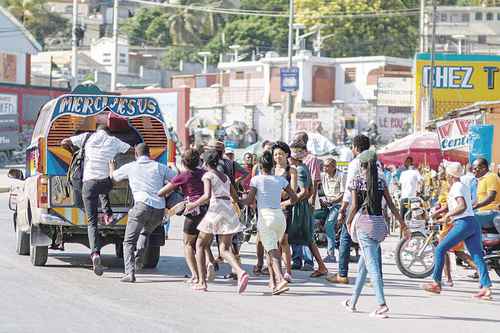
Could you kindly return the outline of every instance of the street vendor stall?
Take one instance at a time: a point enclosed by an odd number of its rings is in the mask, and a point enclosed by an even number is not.
[[[382,148],[378,153],[379,160],[386,165],[393,165],[398,166],[402,165],[407,157],[410,156],[413,158],[415,165],[427,165],[434,169],[436,169],[444,158],[441,151],[437,134],[430,132],[412,134],[391,143]]]

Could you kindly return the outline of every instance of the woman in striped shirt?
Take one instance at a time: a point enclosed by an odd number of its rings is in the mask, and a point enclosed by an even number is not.
[[[352,203],[347,225],[353,239],[358,241],[361,251],[361,255],[358,265],[358,275],[351,298],[343,302],[344,307],[352,312],[356,312],[356,305],[369,272],[374,289],[379,307],[369,315],[372,317],[381,318],[387,318],[388,307],[385,300],[382,277],[380,244],[387,235],[387,227],[382,212],[382,200],[386,201],[388,206],[399,222],[405,237],[409,237],[409,232],[404,222],[394,204],[389,193],[384,179],[378,177],[376,153],[370,150],[366,150],[358,156],[361,168],[361,173],[353,179],[352,183],[347,185],[352,194]]]

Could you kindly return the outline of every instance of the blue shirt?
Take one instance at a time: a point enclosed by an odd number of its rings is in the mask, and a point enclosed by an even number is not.
[[[268,175],[259,175],[252,178],[250,182],[250,187],[256,188],[256,196],[258,210],[259,209],[267,208],[272,209],[281,209],[281,194],[282,190],[288,186],[288,181],[284,178],[280,176]]]
[[[165,208],[165,199],[157,195],[158,191],[169,181],[175,176],[175,172],[166,166],[148,158],[147,156],[141,156],[135,161],[124,165],[120,168],[114,171],[112,175],[113,180],[120,181],[128,179],[129,183],[135,202],[141,202],[154,208],[161,209]]]

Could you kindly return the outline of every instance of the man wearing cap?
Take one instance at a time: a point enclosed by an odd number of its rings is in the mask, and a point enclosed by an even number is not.
[[[326,215],[325,226],[327,238],[327,256],[323,259],[325,263],[336,262],[335,252],[336,234],[335,230],[336,228],[337,218],[345,187],[345,174],[337,169],[336,164],[336,160],[333,158],[327,158],[324,163],[323,168],[324,172],[321,173],[321,184],[325,197],[324,199],[320,199],[320,203],[323,210],[326,210],[327,214]]]
[[[109,162],[109,170],[111,179],[116,182],[128,179],[134,200],[134,206],[130,209],[123,243],[124,253],[125,276],[120,280],[123,282],[135,282],[135,275],[136,269],[140,270],[143,266],[144,256],[149,236],[163,221],[165,205],[165,199],[156,195],[165,184],[175,176],[175,172],[164,165],[150,159],[150,150],[146,143],[141,143],[135,146],[135,155],[136,161],[126,164],[115,171],[115,161]]]
[[[479,222],[482,227],[489,227],[493,226],[493,221],[498,213],[498,207],[500,203],[500,178],[494,173],[489,171],[488,162],[483,158],[479,158],[474,161],[472,168],[473,172],[477,180],[477,186],[476,201],[473,206],[475,213],[476,220]]]

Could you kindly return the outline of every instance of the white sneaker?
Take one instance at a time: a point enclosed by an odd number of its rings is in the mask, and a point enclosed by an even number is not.
[[[378,308],[369,314],[370,317],[374,318],[385,319],[389,317],[387,313],[389,310],[390,309],[386,306],[388,305],[385,305]]]

